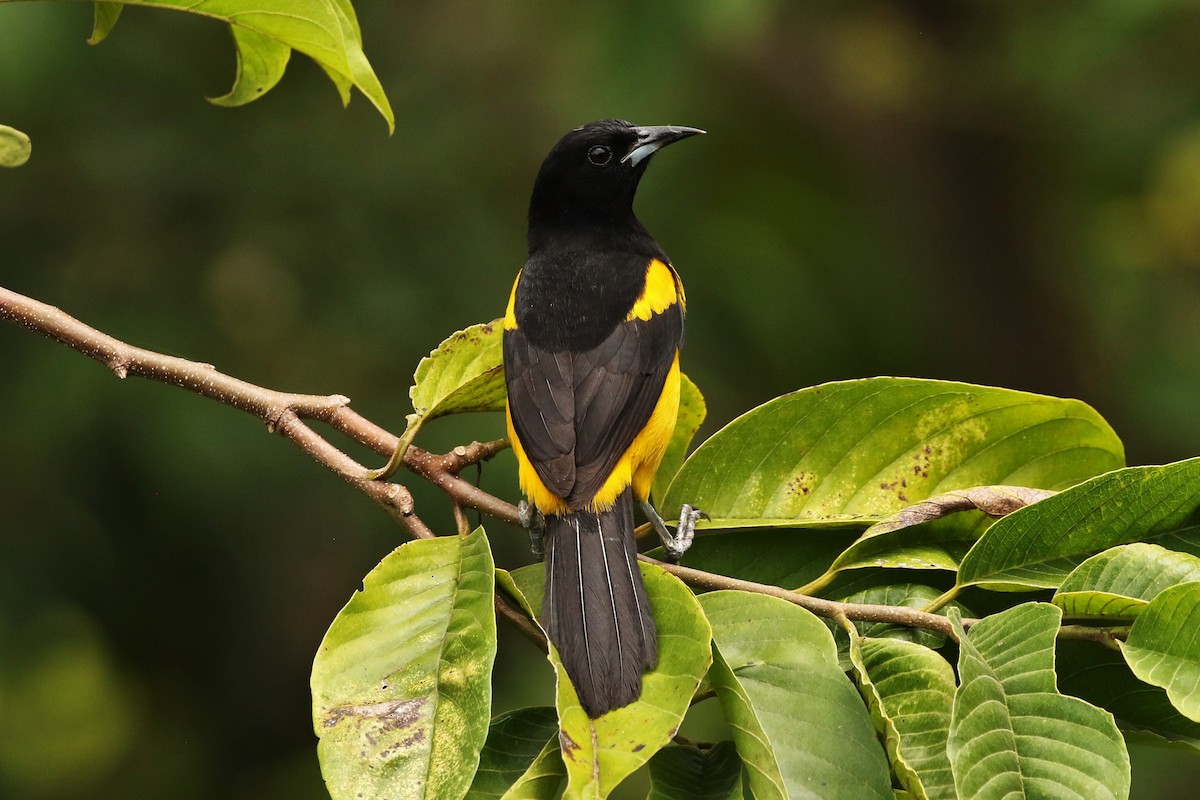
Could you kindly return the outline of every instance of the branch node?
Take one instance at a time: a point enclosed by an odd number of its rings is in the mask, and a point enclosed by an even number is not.
[[[291,407],[286,405],[273,405],[267,408],[263,416],[268,432],[273,433],[277,432],[282,422],[284,415],[291,411]]]
[[[128,359],[115,356],[105,362],[106,366],[120,379],[124,379],[128,376],[129,364]]]

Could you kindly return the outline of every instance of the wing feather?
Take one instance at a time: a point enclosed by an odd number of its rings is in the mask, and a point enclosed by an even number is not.
[[[661,393],[683,335],[682,308],[676,303],[648,319],[621,320],[597,346],[580,352],[544,350],[531,343],[519,328],[504,331],[504,351],[510,410],[514,428],[526,454],[543,483],[576,510],[587,505],[603,485],[621,457],[650,418]]]

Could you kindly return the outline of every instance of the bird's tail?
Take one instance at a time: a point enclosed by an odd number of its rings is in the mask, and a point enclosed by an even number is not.
[[[654,667],[658,657],[656,629],[636,557],[631,490],[627,487],[608,511],[546,516],[546,582],[542,618],[585,711],[593,718],[630,703],[640,697],[643,671]]]

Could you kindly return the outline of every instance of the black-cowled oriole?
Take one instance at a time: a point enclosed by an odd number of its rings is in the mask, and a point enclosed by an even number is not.
[[[675,426],[679,401],[679,350],[684,338],[684,289],[666,254],[632,212],[634,194],[652,156],[659,148],[703,131],[675,126],[638,127],[621,120],[600,120],[569,132],[551,149],[536,178],[528,213],[528,258],[515,280],[504,320],[503,355],[506,376],[508,434],[518,461],[521,489],[536,511],[525,516],[531,526],[544,524],[546,584],[541,620],[587,713],[593,718],[634,701],[641,693],[642,673],[657,664],[657,632],[636,560],[633,503],[638,500],[675,558],[689,545],[698,512],[685,505],[677,532],[672,536],[649,503],[650,485]]]

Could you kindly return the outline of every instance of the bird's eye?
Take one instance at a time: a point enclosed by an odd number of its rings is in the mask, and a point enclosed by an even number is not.
[[[611,150],[606,146],[598,145],[589,149],[587,155],[588,159],[593,165],[600,166],[604,166],[611,160],[612,154]]]

